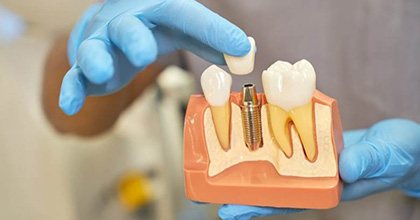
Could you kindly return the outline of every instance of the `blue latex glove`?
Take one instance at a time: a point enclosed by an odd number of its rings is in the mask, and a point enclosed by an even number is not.
[[[222,53],[238,56],[245,55],[250,49],[250,45],[246,35],[242,30],[194,0],[110,0],[93,5],[84,15],[71,33],[68,45],[68,56],[72,66],[63,79],[60,95],[59,105],[65,113],[71,115],[77,113],[83,105],[86,95],[105,95],[118,91],[130,82],[136,74],[154,61],[160,56],[178,49],[186,49],[211,62],[221,64],[225,63]]]
[[[344,137],[345,147],[340,156],[339,165],[340,174],[342,179],[345,183],[342,196],[342,200],[344,201],[357,199],[377,193],[393,189],[399,189],[408,195],[416,198],[420,198],[420,124],[408,120],[400,119],[390,119],[377,123],[367,130],[361,130],[345,132]],[[246,220],[254,217],[258,217],[283,214],[289,214],[300,210],[232,205],[224,205],[219,210],[219,216],[223,219],[232,219]]]

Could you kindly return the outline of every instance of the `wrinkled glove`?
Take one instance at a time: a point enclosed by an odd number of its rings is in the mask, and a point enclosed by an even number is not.
[[[250,45],[246,35],[242,30],[194,0],[109,0],[104,3],[99,3],[92,6],[81,19],[72,32],[68,44],[68,57],[72,66],[63,79],[60,95],[59,105],[65,113],[71,115],[77,113],[83,105],[86,95],[105,95],[118,91],[130,82],[136,74],[154,61],[160,56],[178,49],[186,49],[213,63],[221,64],[225,62],[222,53],[238,56],[245,55],[250,49]]]
[[[420,198],[420,124],[412,121],[401,119],[389,119],[377,123],[367,130],[361,130],[345,132],[344,137],[345,148],[341,153],[339,163],[340,176],[345,183],[342,195],[342,201],[359,199],[373,194],[393,189],[399,189],[406,194],[416,198]],[[234,205],[224,205],[219,210],[219,216],[223,219],[234,219],[245,220],[257,217],[285,214],[299,211],[301,210],[271,208],[267,207],[258,207]]]

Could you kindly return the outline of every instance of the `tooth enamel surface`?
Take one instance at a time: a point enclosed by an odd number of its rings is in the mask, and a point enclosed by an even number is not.
[[[278,145],[282,149],[286,156],[290,157],[293,155],[291,134],[290,133],[290,122],[293,122],[302,141],[308,161],[316,161],[317,152],[314,132],[313,117],[312,97],[314,93],[316,85],[316,75],[313,67],[307,60],[301,60],[293,65],[287,62],[281,61],[276,62],[263,72],[262,79],[264,90],[268,103],[269,124],[274,137]]]
[[[216,66],[217,65],[212,65],[206,69],[203,73],[201,77],[201,84],[204,95],[207,100],[211,106],[222,106],[226,104],[229,100],[232,81],[232,77],[222,69]]]
[[[256,48],[255,40],[251,37],[247,37],[251,45],[251,48],[249,52],[245,56],[241,57],[236,57],[225,54],[224,55],[226,62],[231,73],[239,75],[245,75],[250,73],[253,71],[254,67],[255,58]]]
[[[210,106],[213,121],[216,133],[221,146],[226,152],[229,148],[230,124],[230,102],[229,102],[232,80],[231,76],[222,69],[214,65],[212,65],[206,69],[203,73],[201,77],[201,84],[204,95],[206,99]]]
[[[278,61],[272,65],[265,71],[264,71],[262,76],[264,91],[269,102],[278,106],[287,111],[306,104],[310,101],[315,90],[316,77],[315,72],[311,64],[307,60],[302,60],[292,65],[288,62]]]

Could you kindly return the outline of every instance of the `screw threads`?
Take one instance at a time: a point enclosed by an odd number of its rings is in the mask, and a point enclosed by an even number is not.
[[[252,84],[244,84],[242,92],[242,98],[243,104],[241,107],[241,112],[243,128],[245,142],[249,150],[253,151],[258,149],[261,145],[262,139],[261,121],[261,117],[260,106],[257,97],[255,86]]]

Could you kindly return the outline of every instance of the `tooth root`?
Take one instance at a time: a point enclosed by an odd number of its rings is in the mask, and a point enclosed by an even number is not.
[[[272,135],[273,133],[274,138],[281,149],[285,154],[287,157],[291,157],[293,153],[291,140],[289,124],[290,120],[289,114],[281,108],[277,106],[268,103],[268,109],[269,121],[271,129]]]
[[[256,50],[255,40],[251,37],[247,37],[251,45],[251,48],[249,52],[245,56],[239,57],[232,56],[225,54],[224,55],[226,62],[231,73],[238,75],[245,75],[250,73],[253,71],[254,67],[255,56]]]
[[[220,144],[225,151],[228,151],[230,148],[230,117],[231,115],[230,102],[228,102],[223,106],[212,106],[210,107],[211,109],[213,121],[218,139]]]
[[[317,150],[315,132],[314,123],[313,110],[313,106],[312,102],[308,103],[308,104],[292,109],[289,113],[295,126],[297,130],[303,146],[307,159],[312,162],[316,161],[317,154]]]

